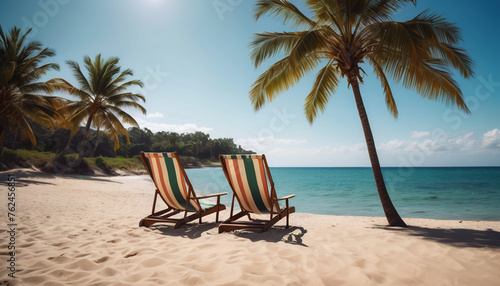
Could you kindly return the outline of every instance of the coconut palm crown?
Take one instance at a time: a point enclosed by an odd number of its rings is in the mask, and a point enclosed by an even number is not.
[[[324,111],[331,96],[335,93],[341,78],[346,78],[348,86],[352,88],[364,132],[371,163],[378,191],[386,217],[390,226],[406,226],[390,200],[382,174],[371,130],[360,92],[359,84],[363,83],[364,69],[370,68],[380,81],[388,110],[397,119],[398,111],[390,85],[390,80],[401,84],[406,88],[412,89],[425,98],[441,101],[457,107],[467,113],[469,112],[458,84],[453,78],[452,70],[456,70],[460,76],[470,79],[473,75],[473,64],[466,51],[456,46],[461,39],[460,30],[456,25],[448,22],[442,16],[425,11],[409,21],[399,22],[392,20],[391,16],[409,2],[416,5],[416,1],[408,0],[309,0],[305,2],[312,16],[308,16],[287,0],[259,0],[256,5],[256,20],[265,15],[274,16],[297,31],[277,33],[257,33],[251,45],[251,59],[257,68],[266,60],[274,56],[285,54],[283,58],[272,65],[255,81],[250,92],[250,99],[255,110],[260,109],[265,103],[273,100],[277,95],[293,86],[306,74],[321,65],[310,93],[306,96],[304,106],[306,118],[311,124],[320,113]]]
[[[19,132],[21,139],[26,138],[30,140],[34,147],[36,144],[36,138],[30,125],[29,120],[35,121],[46,126],[54,127],[53,117],[57,116],[52,105],[58,98],[43,95],[53,91],[53,86],[48,82],[40,81],[41,77],[51,70],[59,70],[59,65],[52,63],[42,63],[46,58],[54,56],[55,52],[51,49],[42,47],[44,46],[38,41],[28,41],[27,37],[31,29],[22,35],[19,28],[14,27],[6,35],[0,25],[0,154],[4,146],[3,141],[5,134]]]
[[[133,117],[122,109],[128,107],[139,109],[142,113],[146,114],[146,109],[137,101],[141,100],[145,103],[145,97],[140,94],[128,91],[129,88],[136,86],[143,87],[142,81],[136,80],[127,80],[127,76],[133,76],[133,72],[129,69],[121,70],[118,58],[112,57],[106,60],[102,59],[100,54],[95,57],[94,61],[88,56],[84,57],[85,67],[88,73],[87,77],[85,76],[77,62],[69,60],[67,63],[72,70],[79,84],[79,88],[75,87],[63,79],[59,78],[53,80],[59,88],[80,99],[68,105],[67,108],[71,114],[67,121],[72,122],[73,128],[77,128],[85,121],[85,126],[83,138],[79,152],[79,160],[83,157],[88,134],[91,126],[98,127],[106,132],[114,142],[114,150],[116,151],[119,147],[118,135],[122,134],[126,136],[128,143],[129,141],[128,133],[122,122],[135,126],[139,125]]]

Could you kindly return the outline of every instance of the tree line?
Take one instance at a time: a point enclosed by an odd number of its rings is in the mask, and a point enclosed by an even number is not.
[[[130,158],[139,155],[141,151],[148,152],[177,152],[181,156],[189,156],[201,159],[213,161],[217,160],[219,154],[253,154],[254,152],[244,149],[239,145],[235,144],[233,138],[210,138],[210,135],[199,131],[191,133],[182,133],[163,131],[157,132],[153,132],[147,128],[132,127],[127,130],[129,141],[129,145],[125,135],[119,135],[118,138],[120,146],[116,151],[113,149],[114,143],[108,134],[91,129],[88,134],[88,139],[84,147],[83,154],[87,157],[96,157],[100,156],[109,157],[121,156],[126,158]],[[66,141],[70,130],[61,128],[52,130],[35,122],[30,122],[37,140],[37,144],[34,148],[28,141],[19,141],[14,134],[7,136],[4,142],[4,146],[11,149],[32,149],[43,152],[49,152],[60,154],[64,152],[67,154],[79,154],[80,143],[83,139],[84,128],[82,127],[73,135],[69,145]]]
[[[156,152],[173,151],[177,152],[182,156],[192,156],[201,159],[218,160],[218,154],[254,154],[253,151],[243,149],[240,145],[235,144],[233,138],[219,138],[211,139],[210,135],[199,131],[192,133],[181,133],[161,131],[154,133],[150,130],[146,128],[142,128],[133,127],[128,130],[130,140],[130,144],[121,144],[116,154],[126,157],[137,155],[142,151],[152,151]],[[125,140],[124,136],[121,136],[121,140]]]

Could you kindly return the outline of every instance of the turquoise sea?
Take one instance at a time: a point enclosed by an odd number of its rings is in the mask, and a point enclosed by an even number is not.
[[[467,220],[487,220],[500,221],[500,167],[421,167],[419,168],[383,168],[383,172],[389,194],[400,215],[409,218],[421,218]],[[384,216],[376,188],[371,168],[319,168],[271,167],[271,172],[279,197],[291,194],[297,195],[291,201],[296,208],[297,212],[332,215],[367,216]],[[230,193],[222,199],[229,208],[232,193],[221,169],[217,168],[187,169],[188,175],[197,193],[202,194],[221,192]]]

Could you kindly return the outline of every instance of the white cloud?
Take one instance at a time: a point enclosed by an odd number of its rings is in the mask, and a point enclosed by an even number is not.
[[[456,138],[451,139],[450,142],[452,144],[458,149],[463,151],[467,150],[471,150],[478,149],[477,142],[478,141],[473,138],[474,133],[472,132],[468,132],[470,133],[465,133],[465,134]]]
[[[244,149],[251,150],[257,152],[265,152],[268,150],[281,148],[288,145],[294,145],[301,144],[307,142],[306,140],[284,139],[276,138],[272,136],[267,137],[249,138],[243,139],[239,139],[235,140],[235,143],[242,146]]]
[[[483,135],[482,142],[482,146],[486,148],[500,148],[500,130],[498,129],[494,129],[487,132]]]
[[[149,113],[145,116],[148,118],[163,118],[164,116],[164,114],[160,112],[155,112],[153,113]]]
[[[428,131],[412,131],[411,134],[411,138],[419,138],[428,137],[432,134]]]
[[[426,151],[427,153],[431,152],[456,151],[472,151],[476,150],[480,147],[477,140],[473,138],[475,133],[471,132],[461,134],[455,137],[451,137],[446,134],[439,138],[430,138],[431,132],[412,132],[410,139],[396,139],[379,145],[378,148],[381,151],[400,153],[411,152]]]
[[[397,150],[402,149],[407,146],[408,142],[404,140],[396,139],[388,142],[379,144],[378,149],[388,151]]]
[[[147,128],[154,132],[166,131],[166,132],[189,133],[200,131],[206,133],[210,132],[214,128],[199,126],[196,124],[189,123],[183,124],[175,124],[159,123],[151,122],[139,119],[138,118],[138,122],[141,128]]]

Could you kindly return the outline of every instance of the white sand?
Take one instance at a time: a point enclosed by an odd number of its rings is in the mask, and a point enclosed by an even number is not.
[[[386,218],[325,216],[297,213],[291,215],[291,228],[285,229],[283,220],[266,233],[241,232],[218,234],[213,215],[206,217],[203,224],[191,223],[176,230],[167,225],[156,225],[149,228],[138,227],[139,220],[150,213],[153,196],[153,184],[138,177],[58,177],[24,169],[16,171],[16,224],[15,248],[16,268],[15,279],[8,277],[9,271],[6,266],[9,258],[7,224],[7,172],[0,173],[0,260],[0,285],[262,285],[388,285],[500,285],[500,222],[472,221],[450,221],[419,219],[406,219],[410,229],[386,228]],[[221,218],[228,218],[226,211]]]

